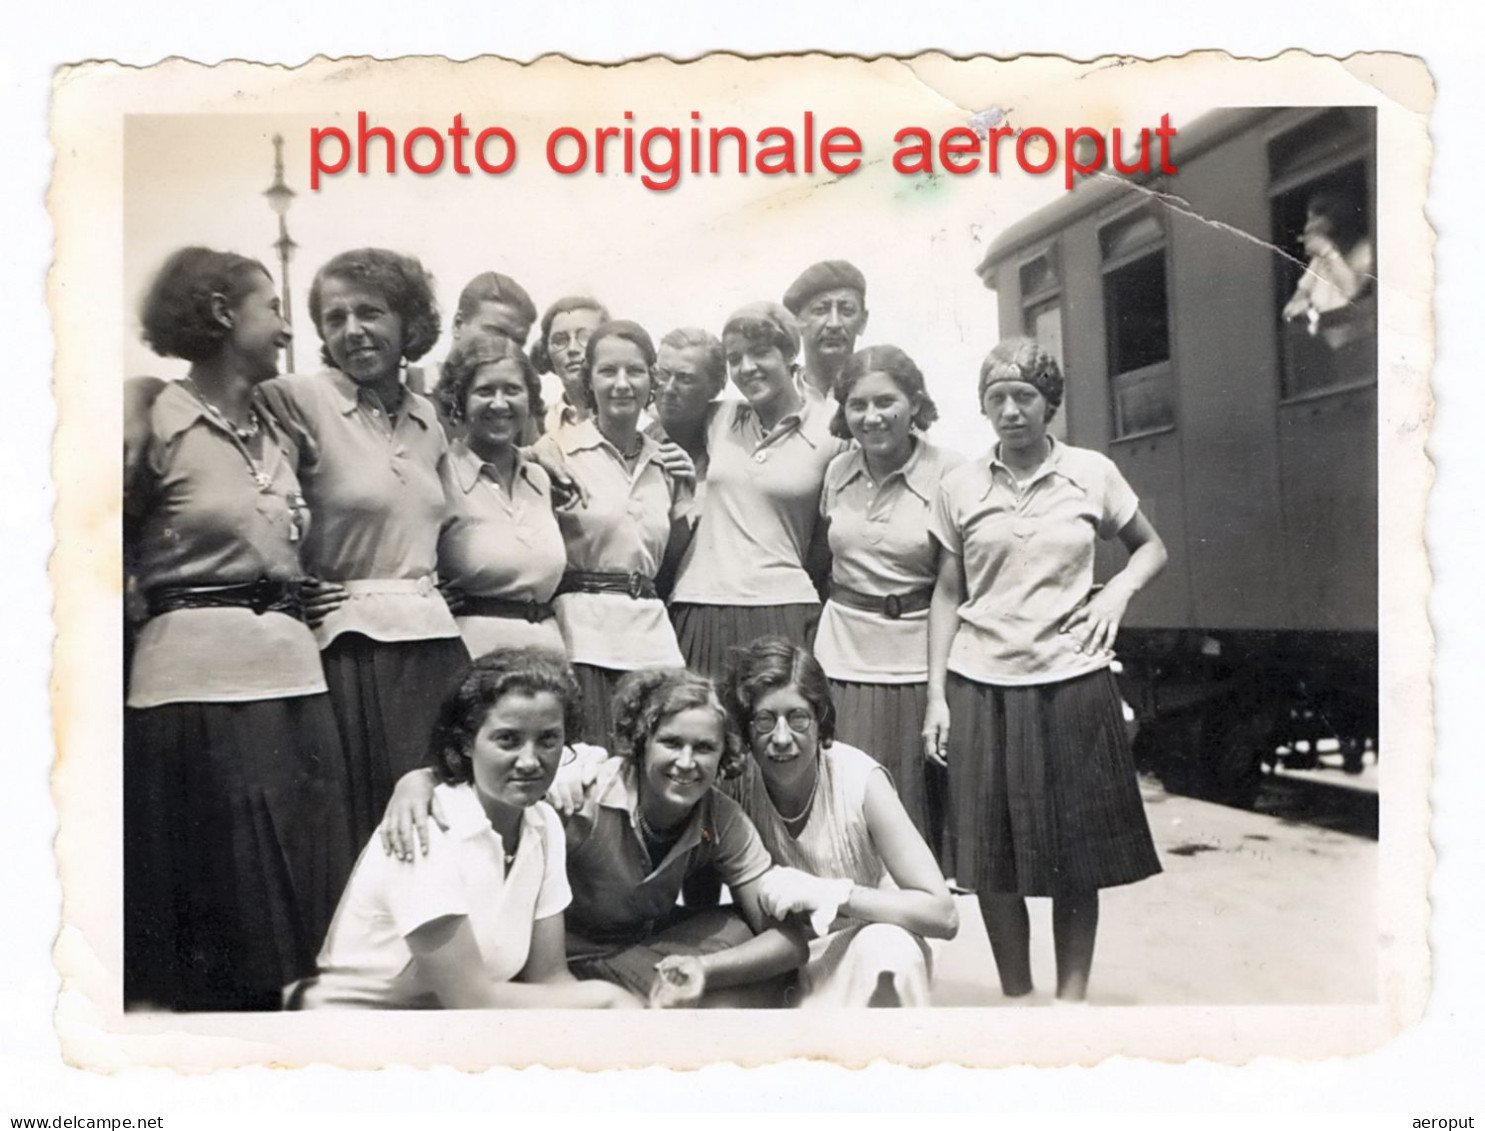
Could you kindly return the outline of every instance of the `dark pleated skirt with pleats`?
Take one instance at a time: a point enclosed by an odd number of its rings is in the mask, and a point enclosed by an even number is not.
[[[946,857],[946,775],[943,768],[924,759],[921,732],[927,697],[927,683],[878,684],[833,680],[828,681],[836,712],[836,734],[839,739],[868,753],[890,773],[904,807],[947,875],[952,875],[952,861]]]
[[[269,1010],[278,1008],[282,986],[315,971],[315,957],[355,858],[348,824],[339,738],[328,695],[317,695],[239,703],[181,703],[124,712],[124,981],[127,1006],[179,1010]]]
[[[615,689],[627,672],[575,662],[572,667],[582,694],[582,733],[576,736],[569,736],[568,741],[579,741],[612,750],[612,702]]]
[[[734,606],[677,603],[670,608],[680,649],[689,669],[704,674],[720,684],[726,675],[732,650],[743,647],[762,636],[782,636],[807,649],[812,647],[821,609],[818,603],[771,606]]]
[[[1161,871],[1150,833],[1113,677],[1107,669],[1057,683],[1018,687],[980,684],[950,673],[946,690],[951,718],[949,749],[950,822],[958,878],[979,891],[1037,896],[1073,895],[1133,882]]]
[[[342,741],[350,799],[351,830],[357,853],[378,826],[397,779],[407,771],[427,765],[431,733],[442,701],[467,671],[471,659],[461,638],[392,642],[376,641],[358,633],[343,633],[320,654]]]

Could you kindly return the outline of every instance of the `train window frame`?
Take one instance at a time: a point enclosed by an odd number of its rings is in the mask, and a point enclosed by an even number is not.
[[[1065,376],[1068,369],[1067,357],[1065,288],[1061,241],[1055,238],[1033,246],[1014,261],[1015,275],[1019,303],[1020,331],[1054,354]],[[1037,328],[1037,318],[1048,312],[1056,312],[1057,338],[1054,346]],[[1068,406],[1064,403],[1063,410],[1055,414],[1048,431],[1058,440],[1067,441]],[[1045,264],[1041,285],[1028,290],[1025,286],[1029,269],[1039,263]]]
[[[1152,200],[1141,200],[1131,205],[1125,204],[1099,221],[1096,231],[1100,261],[1100,277],[1104,319],[1105,369],[1108,392],[1110,445],[1125,444],[1175,432],[1179,422],[1179,402],[1174,363],[1174,316],[1171,303],[1170,283],[1171,273],[1169,230],[1164,216]],[[1109,280],[1131,266],[1156,257],[1159,261],[1164,299],[1165,357],[1156,361],[1115,373],[1114,337],[1115,330],[1114,305],[1117,298]],[[1126,388],[1149,382],[1156,378],[1164,390],[1164,401],[1169,413],[1168,421],[1144,427],[1125,429],[1120,395]],[[1140,220],[1147,218],[1154,233],[1109,255],[1114,229]]]
[[[1285,203],[1338,182],[1348,170],[1356,170],[1351,179],[1365,194],[1365,214],[1375,257],[1377,201],[1375,110],[1369,107],[1326,107],[1283,116],[1265,131],[1264,146],[1268,169],[1267,194],[1271,244],[1290,258],[1275,257],[1271,275],[1274,295],[1277,401],[1280,408],[1303,405],[1376,387],[1378,380],[1375,310],[1371,314],[1372,365],[1359,377],[1343,376],[1330,382],[1304,383],[1297,377],[1291,335],[1297,333],[1294,324],[1285,322],[1280,314],[1297,281],[1292,255],[1284,245],[1286,234],[1280,230],[1279,214]],[[1282,146],[1288,149],[1287,160],[1278,160]],[[1306,134],[1316,135],[1316,142],[1304,143]],[[1374,283],[1370,300],[1374,308],[1376,288]]]

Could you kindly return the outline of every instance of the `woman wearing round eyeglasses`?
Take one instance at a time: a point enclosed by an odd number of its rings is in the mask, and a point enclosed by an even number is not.
[[[606,307],[595,299],[585,296],[566,296],[553,303],[545,312],[540,322],[540,336],[531,351],[532,362],[538,374],[553,373],[560,383],[560,396],[547,396],[543,390],[543,399],[549,402],[543,423],[545,434],[555,434],[562,428],[575,426],[590,418],[591,410],[584,388],[582,372],[589,340],[598,326],[611,320]]]
[[[931,852],[904,809],[884,768],[861,750],[835,741],[835,709],[823,669],[804,648],[777,637],[758,640],[736,655],[726,686],[727,705],[750,741],[752,757],[733,790],[778,866],[759,880],[759,901],[766,913],[782,921],[792,916],[807,917],[814,934],[809,962],[800,975],[801,1003],[813,1006],[928,1006],[932,964],[926,939],[952,939],[959,926],[953,900]]]

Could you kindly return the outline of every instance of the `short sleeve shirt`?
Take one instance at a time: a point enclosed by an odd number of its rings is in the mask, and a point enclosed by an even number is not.
[[[641,434],[641,451],[632,471],[590,419],[542,439],[537,446],[556,447],[572,476],[587,492],[587,505],[567,508],[557,515],[569,569],[587,572],[638,573],[653,580],[663,560],[673,519],[681,509],[678,491],[657,460],[658,444]],[[556,598],[557,617],[570,661],[615,670],[629,670],[649,666],[680,666],[683,662],[664,603],[655,598],[631,598],[627,593],[567,593]]]
[[[1107,666],[1110,656],[1078,653],[1073,636],[1057,631],[1061,621],[1089,596],[1093,582],[1095,542],[1116,537],[1138,511],[1138,499],[1113,462],[1099,453],[1054,442],[1048,458],[1031,478],[1019,483],[995,453],[963,464],[945,475],[935,505],[930,530],[946,549],[962,558],[966,594],[949,660],[949,669],[970,679],[990,684],[1027,685],[1065,680]]]
[[[673,912],[685,877],[702,868],[713,866],[723,882],[733,889],[757,879],[772,866],[772,860],[758,833],[736,802],[712,788],[698,804],[677,841],[661,861],[652,863],[635,820],[639,803],[638,774],[631,759],[612,758],[604,762],[581,810],[568,820],[569,871],[573,900],[567,919],[570,932],[593,944],[627,944],[644,939]]]
[[[818,520],[820,494],[828,464],[847,444],[829,433],[829,409],[822,402],[806,397],[799,412],[786,417],[765,435],[753,409],[746,402],[720,400],[708,431],[708,464],[705,501],[693,543],[674,590],[674,602],[720,605],[755,606],[814,603],[819,597],[803,564]]]
[[[929,516],[944,472],[960,463],[960,456],[943,451],[919,436],[907,463],[876,484],[859,447],[838,455],[827,470],[820,511],[828,519],[833,583],[871,597],[900,596],[934,587],[938,549],[928,531]],[[823,609],[815,645],[815,656],[832,679],[876,683],[918,683],[927,679],[927,609],[906,613],[897,618],[828,601]]]
[[[137,560],[141,588],[147,593],[167,588],[243,584],[261,579],[292,584],[302,578],[299,552],[310,529],[310,517],[295,470],[295,451],[271,418],[262,421],[257,459],[182,382],[173,382],[163,389],[151,409],[151,430],[137,503],[142,512]],[[256,613],[247,608],[179,609],[151,619],[142,631],[133,656],[128,702],[131,707],[150,707],[176,702],[238,702],[312,694],[326,690],[313,636],[303,622],[278,612]]]
[[[290,435],[300,453],[298,471],[316,521],[304,547],[304,562],[309,573],[332,582],[387,581],[429,582],[422,591],[402,601],[354,598],[328,619],[320,634],[322,647],[339,631],[360,631],[379,639],[415,639],[453,636],[458,633],[443,601],[430,586],[436,570],[439,532],[444,516],[444,492],[440,471],[448,444],[432,403],[406,388],[399,409],[389,417],[376,397],[336,369],[319,372],[274,378],[259,387],[264,402]]]
[[[304,998],[307,1007],[354,1006],[386,1008],[428,1008],[438,1006],[406,940],[419,927],[447,917],[467,917],[479,948],[485,976],[494,983],[511,981],[527,964],[534,922],[563,912],[572,897],[566,879],[564,834],[556,813],[543,801],[524,811],[519,846],[508,870],[504,862],[504,843],[487,818],[472,785],[438,786],[434,792],[450,827],[446,832],[431,824],[429,851],[407,863],[386,855],[376,837],[364,849],[340,903],[319,957],[319,977]]]

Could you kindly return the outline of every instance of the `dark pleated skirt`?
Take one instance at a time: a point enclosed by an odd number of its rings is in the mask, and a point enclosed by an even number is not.
[[[1066,681],[1026,687],[985,686],[950,673],[946,692],[950,709],[949,772],[951,824],[958,878],[980,891],[1037,896],[1072,895],[1136,881],[1161,871],[1150,834],[1112,674],[1106,669]]]
[[[726,677],[731,649],[744,647],[761,636],[782,636],[807,649],[811,649],[821,609],[818,603],[771,606],[733,606],[678,603],[670,608],[681,652],[688,668],[720,682]]]
[[[379,824],[396,782],[402,774],[427,764],[431,732],[443,700],[468,668],[471,659],[461,638],[395,642],[378,642],[358,633],[343,633],[320,654],[342,741],[349,792],[351,832],[357,853]]]
[[[614,692],[619,682],[627,672],[575,662],[572,666],[582,694],[582,731],[575,740],[612,750],[612,703]]]
[[[947,840],[945,826],[946,771],[924,758],[921,732],[927,697],[927,683],[893,684],[872,684],[831,679],[828,684],[836,710],[836,735],[841,741],[865,751],[886,768],[907,813],[945,870],[951,862],[945,859]]]
[[[124,740],[124,976],[126,1005],[181,1010],[276,1010],[283,985],[314,972],[316,955],[355,858],[348,828],[338,733],[328,696],[323,694],[243,703],[182,703],[125,712]]]

